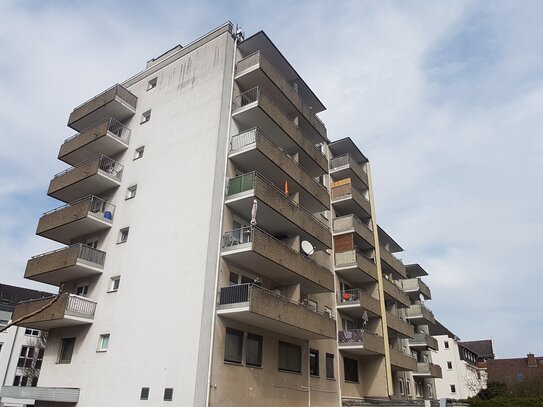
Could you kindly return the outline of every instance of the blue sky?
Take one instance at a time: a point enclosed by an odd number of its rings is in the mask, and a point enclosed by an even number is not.
[[[543,124],[543,27],[538,19],[543,13],[543,3],[535,1],[513,2],[437,2],[347,1],[157,2],[5,1],[0,2],[0,167],[0,282],[31,287],[44,287],[22,279],[27,258],[59,246],[34,235],[39,216],[60,203],[44,195],[50,178],[65,167],[56,157],[61,142],[73,132],[65,126],[70,111],[84,100],[143,69],[146,61],[179,44],[185,44],[228,20],[241,25],[249,35],[263,28],[329,109],[321,114],[331,139],[351,136],[371,160],[379,223],[404,247],[404,262],[419,262],[431,275],[426,279],[435,298],[428,304],[440,320],[464,340],[492,338],[499,357],[519,357],[529,352],[543,354],[543,323],[539,283],[542,270],[538,244],[543,226],[543,138],[540,134]]]

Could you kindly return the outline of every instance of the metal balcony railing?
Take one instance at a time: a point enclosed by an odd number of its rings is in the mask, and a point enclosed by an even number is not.
[[[226,196],[229,196],[254,189],[257,178],[263,182],[278,193],[278,196],[280,196],[302,212],[318,221],[320,224],[329,229],[328,225],[313,214],[304,208],[287,195],[283,191],[270,181],[255,171],[248,173],[229,179],[227,185]]]
[[[367,170],[365,166],[359,164],[353,159],[349,153],[345,153],[345,154],[335,157],[330,160],[330,169],[333,169],[341,167],[347,165],[351,165],[351,163],[354,163],[359,166],[364,173],[367,173]]]
[[[100,214],[100,217],[108,221],[112,221],[115,211],[115,205],[112,204],[103,199],[93,195],[91,195],[71,202],[44,213],[43,216],[46,216],[86,202],[88,202],[89,208],[89,212],[96,214]]]
[[[225,232],[223,233],[222,244],[222,248],[230,247],[242,244],[249,243],[253,241],[253,226],[244,226],[244,227]]]
[[[307,170],[286,151],[265,133],[260,129],[254,126],[254,128],[247,130],[232,137],[230,144],[230,151],[235,151],[241,149],[246,146],[255,143],[259,137],[263,137],[271,143],[277,148],[295,164],[316,184],[327,192],[328,192],[325,186],[315,179],[313,177]]]
[[[294,301],[274,291],[269,290],[253,283],[235,285],[221,288],[219,294],[218,305],[224,305],[241,303],[250,302],[251,298],[251,292],[254,290],[260,290],[283,301],[299,306],[316,313],[334,319],[334,317],[325,311],[321,311],[317,308],[307,302],[300,302]]]
[[[108,132],[111,133],[122,141],[126,144],[128,144],[130,139],[131,131],[130,129],[111,117],[109,117],[98,122],[92,125],[78,133],[64,140],[64,144],[65,143],[79,136],[87,131],[100,125],[105,122],[108,122]]]
[[[80,108],[90,102],[96,99],[109,92],[115,88],[116,90],[116,94],[118,95],[131,106],[135,108],[137,101],[137,97],[121,85],[120,84],[116,84],[97,95],[84,102],[73,109],[74,111]]]
[[[68,250],[74,247],[79,247],[79,253],[77,257],[82,260],[95,264],[102,266],[104,265],[105,261],[106,252],[101,251],[81,243],[70,245],[70,246],[43,253],[38,255],[32,256],[32,259],[36,259],[56,253]]]
[[[98,166],[99,170],[106,172],[107,174],[120,181],[122,177],[124,166],[112,159],[102,154],[89,159],[82,162],[76,165],[58,173],[54,175],[54,179],[60,177],[82,166],[98,159],[100,164]]]
[[[312,107],[306,103],[297,90],[280,72],[263,53],[259,50],[247,56],[239,61],[236,65],[237,70],[241,71],[246,68],[254,65],[259,62],[260,58],[264,59],[277,73],[293,91],[297,94],[300,99],[300,103],[307,108],[308,112],[312,110]],[[324,128],[325,125],[322,121],[317,115],[313,113],[312,115]]]
[[[276,107],[280,111],[282,115],[298,128],[303,135],[303,133],[297,123],[293,121],[287,113],[260,87],[255,87],[251,89],[242,93],[234,98],[233,105],[233,109],[234,111],[250,104],[258,101],[262,98],[266,99]],[[318,147],[315,144],[314,147],[320,154],[325,156],[325,153]]]
[[[350,329],[348,330],[338,331],[338,342],[341,344],[345,344],[356,345],[354,344],[364,345],[366,335],[371,335],[378,338],[378,335],[361,329]]]

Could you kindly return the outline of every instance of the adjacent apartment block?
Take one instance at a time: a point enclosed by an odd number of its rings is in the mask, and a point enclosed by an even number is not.
[[[228,22],[186,46],[178,46],[149,62],[143,71],[74,108],[67,123],[76,133],[62,143],[58,156],[68,167],[52,178],[47,194],[61,201],[58,208],[45,212],[38,222],[37,234],[64,245],[58,250],[29,259],[24,277],[59,287],[60,299],[49,309],[24,322],[23,326],[50,332],[40,379],[32,394],[37,406],[139,405],[144,406],[335,406],[366,398],[387,400],[408,396],[399,384],[405,372],[415,372],[409,388],[421,387],[419,397],[434,398],[432,379],[440,374],[428,355],[433,346],[426,327],[434,319],[420,298],[429,298],[429,289],[418,277],[426,274],[419,265],[405,265],[393,254],[403,250],[377,223],[369,161],[351,139],[342,135],[332,142],[317,114],[326,108],[264,31],[247,38]],[[22,303],[15,309],[15,318],[43,307],[43,300]],[[2,394],[28,396],[15,387],[4,386]]]
[[[543,357],[537,357],[532,353],[528,353],[526,358],[495,359],[487,361],[488,379],[489,382],[497,382],[504,383],[508,385],[513,385],[518,383],[534,381],[543,381]]]
[[[43,358],[46,337],[44,331],[16,326],[12,326],[0,333],[0,379],[2,386],[25,387],[35,387],[37,384]],[[0,329],[5,328],[11,318],[15,305],[22,301],[44,297],[52,297],[51,293],[3,284],[0,284]],[[7,407],[22,407],[33,404],[35,400],[22,398],[11,398],[2,394],[0,401],[0,406]]]

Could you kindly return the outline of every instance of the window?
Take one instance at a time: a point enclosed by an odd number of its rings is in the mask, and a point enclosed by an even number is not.
[[[88,293],[89,287],[88,283],[82,283],[76,287],[76,295],[86,297]]]
[[[399,378],[399,391],[400,395],[404,395],[405,391],[404,390],[404,383],[402,378]]]
[[[10,319],[11,319],[11,313],[10,311],[0,310],[0,326],[4,326],[8,324]]]
[[[433,397],[433,388],[431,384],[427,384],[428,396],[428,398],[433,399],[434,395]]]
[[[245,353],[246,359],[245,361],[246,365],[259,367],[262,366],[262,348],[263,338],[262,336],[249,333],[247,333],[247,337]]]
[[[449,342],[448,341],[444,341],[444,347],[445,349],[449,349]]]
[[[450,387],[450,392],[452,393],[456,393],[456,386],[453,384],[451,384]]]
[[[92,239],[87,241],[86,245],[92,248],[97,249],[99,241],[98,239]]]
[[[345,381],[358,382],[358,362],[357,360],[344,357],[344,371]]]
[[[120,229],[117,243],[124,243],[127,241],[129,233],[129,229],[128,227],[126,228]]]
[[[163,400],[166,401],[172,401],[173,399],[173,388],[165,388],[164,391],[164,395]]]
[[[14,377],[13,386],[18,386],[20,385],[21,377],[22,376],[17,375]]]
[[[407,396],[411,396],[410,380],[406,380],[406,392]]]
[[[147,400],[149,399],[149,395],[150,389],[149,387],[142,387],[141,390],[140,396],[140,400]]]
[[[423,388],[422,383],[418,382],[415,382],[415,386],[416,394],[417,397],[422,397],[423,395]]]
[[[525,378],[523,373],[517,373],[517,381],[524,381]]]
[[[447,369],[451,370],[452,368],[452,363],[451,361],[447,361]]]
[[[227,328],[226,331],[225,350],[224,357],[224,361],[228,362],[242,364],[242,358],[243,340],[244,332],[230,328]]]
[[[135,197],[136,196],[137,186],[138,185],[134,185],[127,188],[127,190],[125,200],[131,199]]]
[[[115,277],[111,277],[110,280],[109,288],[108,292],[115,292],[119,290],[121,276],[116,276]]]
[[[292,372],[297,373],[301,373],[301,346],[285,342],[279,341],[278,364],[278,369],[282,371]]]
[[[155,77],[148,82],[147,91],[154,89],[157,85],[157,77]]]
[[[30,336],[39,336],[40,331],[39,330],[27,329],[25,331],[25,335]]]
[[[22,346],[21,349],[20,355],[18,360],[17,367],[24,368],[31,368],[40,369],[41,367],[44,353],[44,349],[41,349],[37,347],[27,346]]]
[[[98,347],[97,352],[103,352],[107,351],[109,346],[110,334],[101,334],[99,338]]]
[[[144,153],[144,150],[145,146],[141,146],[135,150],[134,156],[134,160],[136,160],[143,157]]]
[[[316,312],[318,309],[318,303],[315,301],[311,299],[307,299],[307,307],[311,310]]]
[[[332,309],[330,307],[324,306],[323,310],[323,314],[326,316],[330,318],[332,318]]]
[[[59,356],[58,363],[65,364],[71,363],[72,356],[74,348],[75,342],[76,337],[73,337],[69,338],[62,338],[61,341],[60,351]]]
[[[150,121],[151,117],[151,110],[145,111],[142,115],[140,124],[146,123],[146,122]]]
[[[334,373],[334,354],[326,353],[326,375],[327,379],[333,379],[335,378]]]
[[[315,376],[319,376],[319,351],[314,349],[310,349],[309,355],[310,361],[309,359],[310,367],[310,375]]]

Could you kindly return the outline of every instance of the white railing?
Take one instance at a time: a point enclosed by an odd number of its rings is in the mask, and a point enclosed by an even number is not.
[[[65,311],[66,314],[73,316],[93,319],[97,303],[87,298],[72,294],[69,295]]]

